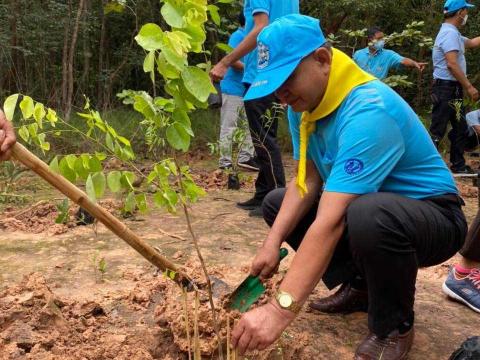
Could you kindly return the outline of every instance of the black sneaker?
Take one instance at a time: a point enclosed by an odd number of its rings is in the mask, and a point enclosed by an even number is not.
[[[471,174],[476,174],[476,173],[470,166],[466,165],[462,166],[464,167],[458,168],[451,168],[451,170],[454,175]]]
[[[249,211],[249,216],[252,217],[256,217],[263,218],[263,211],[261,206],[259,206]]]
[[[244,162],[238,162],[238,166],[245,169],[253,171],[259,171],[259,167],[257,163],[254,159],[255,158],[250,158],[248,161]]]
[[[230,164],[228,165],[220,165],[219,168],[220,170],[224,170],[223,171],[232,169],[232,165]]]
[[[258,207],[261,207],[262,203],[262,200],[256,198],[252,198],[244,202],[239,202],[235,205],[238,205],[236,206],[244,210],[253,210]]]

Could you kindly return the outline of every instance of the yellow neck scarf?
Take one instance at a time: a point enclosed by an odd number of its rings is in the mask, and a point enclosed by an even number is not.
[[[302,198],[308,191],[305,181],[306,175],[306,156],[309,137],[316,129],[316,121],[321,120],[335,111],[341,104],[353,88],[365,83],[377,79],[365,72],[355,64],[351,58],[339,50],[332,48],[333,52],[329,78],[325,93],[320,103],[313,112],[304,112],[302,115],[300,129],[300,157],[296,184]]]

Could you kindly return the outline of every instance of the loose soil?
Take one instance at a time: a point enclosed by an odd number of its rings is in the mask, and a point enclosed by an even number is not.
[[[62,197],[51,190],[43,189],[34,200],[47,202],[31,209],[6,209],[0,216],[0,359],[99,359],[188,359],[183,295],[173,283],[166,279],[125,243],[114,236],[102,225],[77,227],[73,224],[62,225],[61,231],[55,231],[56,205],[51,199]],[[251,197],[251,179],[241,191],[222,190],[224,185],[213,171],[200,170],[197,176],[204,176],[208,195],[192,207],[193,223],[211,273],[234,288],[247,275],[250,262],[268,230],[262,219],[248,217],[247,213],[235,207],[235,202]],[[409,359],[445,359],[469,336],[478,335],[477,314],[465,307],[447,299],[441,291],[441,285],[454,258],[441,265],[420,270],[417,283],[416,314],[416,339]],[[264,352],[250,355],[247,359],[351,359],[357,345],[367,333],[367,314],[330,315],[311,312],[305,308],[276,344]],[[201,272],[182,217],[155,210],[148,214],[124,220],[131,229],[202,282]],[[200,341],[205,359],[210,359],[216,348],[206,296],[201,294],[199,316]],[[477,211],[477,191],[469,181],[459,181],[459,187],[466,202],[465,211],[470,222]],[[310,299],[330,294],[323,284],[319,284]],[[280,273],[274,281],[280,281],[291,260],[290,254],[280,267]],[[115,213],[119,204],[112,198],[105,205]],[[103,275],[98,269],[98,260],[104,258],[107,269]],[[191,310],[194,306],[194,297],[190,293],[187,300]],[[227,322],[225,311],[219,314],[222,323]],[[192,327],[194,314],[190,309],[189,316]]]

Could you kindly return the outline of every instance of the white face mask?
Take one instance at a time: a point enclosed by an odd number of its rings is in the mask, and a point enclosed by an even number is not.
[[[468,18],[468,14],[467,14],[463,17],[462,18],[462,26],[465,26],[467,22]]]

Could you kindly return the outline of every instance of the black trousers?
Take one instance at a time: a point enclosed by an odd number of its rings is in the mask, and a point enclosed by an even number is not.
[[[463,91],[462,87],[458,82],[448,81],[442,81],[436,80],[433,85],[432,90],[432,101],[433,105],[432,112],[432,121],[430,131],[433,141],[437,144],[442,140],[446,132],[448,123],[450,123],[452,128],[448,135],[451,144],[450,153],[450,160],[452,169],[459,169],[465,166],[464,152],[467,139],[467,134],[468,128],[465,117],[465,109],[463,105]],[[454,103],[462,104],[457,109]]]
[[[418,268],[439,264],[453,256],[461,247],[464,241],[467,229],[466,221],[461,206],[463,202],[457,195],[448,195],[422,200],[416,200],[389,193],[373,193],[358,197],[349,205],[346,215],[346,229],[336,248],[334,255],[322,279],[329,290],[342,283],[358,281],[359,276],[365,280],[368,291],[368,321],[369,329],[378,336],[386,336],[405,322],[413,323],[415,285]],[[269,226],[273,224],[282,204],[286,189],[277,189],[268,194],[263,203],[264,218]],[[306,232],[316,217],[318,202],[310,210],[286,240],[293,249],[297,250]]]
[[[463,248],[460,250],[460,254],[466,258],[472,261],[480,262],[480,210],[476,216],[469,228]]]
[[[285,186],[285,177],[280,148],[277,142],[278,116],[273,108],[276,98],[273,94],[265,97],[249,101],[245,101],[245,109],[250,129],[252,139],[257,157],[257,162],[259,166],[259,172],[255,184],[255,198],[261,200],[272,190],[276,188],[280,188]]]

